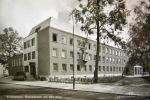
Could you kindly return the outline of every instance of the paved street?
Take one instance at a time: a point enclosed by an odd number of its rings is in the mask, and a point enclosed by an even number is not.
[[[132,99],[141,100],[149,100],[149,98],[143,97],[139,97],[135,96],[112,94],[102,93],[90,92],[78,91],[70,90],[58,89],[43,87],[29,86],[13,84],[0,83],[0,100],[32,100],[30,99],[39,100],[43,99],[46,100],[105,100],[103,99],[108,100],[134,100]]]

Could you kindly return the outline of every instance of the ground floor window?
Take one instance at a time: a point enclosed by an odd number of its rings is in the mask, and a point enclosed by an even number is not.
[[[53,69],[54,71],[58,71],[58,63],[53,63]]]
[[[73,71],[73,64],[70,64],[70,70]]]
[[[92,71],[92,65],[89,65],[89,71]]]
[[[67,65],[66,64],[62,64],[62,69],[63,71],[67,71],[67,67],[66,69]]]
[[[25,66],[25,72],[29,72],[29,66]]]
[[[77,71],[80,71],[80,65],[77,65]]]

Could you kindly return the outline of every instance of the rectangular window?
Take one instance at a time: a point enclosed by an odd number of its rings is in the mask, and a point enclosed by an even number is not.
[[[35,38],[33,38],[32,41],[32,46],[35,46]]]
[[[101,66],[99,66],[99,71],[101,71]]]
[[[115,65],[113,68],[113,71],[115,71]]]
[[[24,54],[24,61],[28,60],[27,59],[27,54]]]
[[[80,65],[77,65],[77,71],[80,71]]]
[[[109,66],[107,66],[107,71],[109,71]]]
[[[88,49],[91,50],[92,46],[91,48],[91,43],[88,44]]]
[[[52,55],[53,56],[57,57],[57,48],[53,48]]]
[[[110,63],[112,63],[112,58],[110,58]]]
[[[32,59],[35,59],[35,51],[33,51],[32,54]]]
[[[27,45],[25,41],[24,43],[24,49],[28,48],[27,47]]]
[[[80,40],[77,40],[77,47],[80,47],[80,42],[81,44]]]
[[[70,58],[73,58],[73,51],[70,51]]]
[[[115,58],[113,58],[113,62],[115,65]]]
[[[96,44],[94,44],[94,51],[96,51]]]
[[[92,61],[92,54],[89,54],[89,60]]]
[[[77,59],[80,59],[80,54],[81,53],[77,52]]]
[[[109,63],[109,57],[106,57],[106,63]]]
[[[99,46],[99,52],[101,52],[101,46]]]
[[[62,35],[62,43],[65,44],[67,43],[67,37]]]
[[[112,54],[112,49],[110,49],[110,54]]]
[[[52,41],[53,39],[53,42],[57,42],[57,34],[53,33],[52,39],[53,37]]]
[[[30,40],[27,41],[28,45],[28,49],[31,45],[30,44]]]
[[[70,70],[73,71],[73,64],[70,64]]]
[[[58,71],[58,63],[53,63],[53,69],[54,71]]]
[[[105,63],[105,57],[103,55],[103,63]]]
[[[28,53],[28,60],[31,60],[31,53]]]
[[[106,48],[106,53],[109,54],[109,48]]]
[[[29,67],[27,66],[25,66],[25,72],[29,72]]]
[[[70,45],[73,45],[73,38],[70,38],[70,42],[69,40]]]
[[[67,51],[66,50],[62,50],[62,58],[67,58]]]
[[[118,51],[116,49],[116,57],[118,55]]]
[[[116,64],[118,64],[118,59],[116,57]]]
[[[84,67],[84,71],[88,70],[87,69],[85,64]]]
[[[98,60],[101,61],[101,56],[99,56]]]
[[[119,67],[119,71],[121,71],[121,67]]]
[[[112,73],[112,66],[110,66],[110,70]]]
[[[118,72],[118,67],[116,67],[116,71]]]
[[[105,47],[103,47],[103,53],[105,53]]]
[[[96,60],[96,55],[94,55],[94,60]]]
[[[89,71],[92,71],[92,65],[89,65]]]
[[[62,64],[62,69],[63,71],[67,71],[67,65],[66,64]]]
[[[103,66],[103,71],[105,71],[105,66]]]
[[[115,50],[111,50],[114,52],[112,54],[114,55],[115,54]]]

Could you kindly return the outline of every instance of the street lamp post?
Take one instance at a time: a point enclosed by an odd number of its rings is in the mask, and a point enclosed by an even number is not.
[[[74,19],[72,14],[71,13],[73,24],[73,89],[75,89],[75,79],[74,74],[75,76],[74,72],[75,73],[74,71],[76,70],[74,70],[75,68],[74,64],[75,66],[74,61]]]

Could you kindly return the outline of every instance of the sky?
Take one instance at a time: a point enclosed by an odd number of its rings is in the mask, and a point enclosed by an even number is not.
[[[32,28],[33,27],[50,17],[58,18],[62,19],[63,18],[69,19],[65,17],[67,16],[59,16],[61,12],[65,14],[71,12],[72,10],[73,9],[78,6],[78,0],[0,0],[0,33],[3,33],[4,28],[12,27],[18,31],[20,37],[26,37],[29,33]],[[140,0],[126,0],[127,2],[127,6],[129,9],[133,9],[136,4],[138,4]],[[126,33],[127,33],[125,30],[124,34],[125,33],[123,37],[128,37]]]

